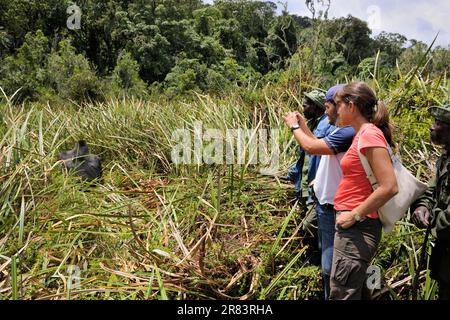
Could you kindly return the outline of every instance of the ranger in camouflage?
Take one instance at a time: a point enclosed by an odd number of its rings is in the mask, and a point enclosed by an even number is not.
[[[412,221],[419,227],[428,227],[431,222],[431,234],[435,237],[436,242],[431,255],[430,263],[431,277],[437,280],[439,285],[439,299],[444,300],[450,300],[450,104],[443,106],[438,106],[432,107],[430,111],[435,118],[435,122],[430,129],[430,135],[432,143],[444,146],[444,151],[436,165],[437,169],[436,174],[432,181],[430,182],[429,187],[425,194],[414,203],[411,209],[413,210]]]

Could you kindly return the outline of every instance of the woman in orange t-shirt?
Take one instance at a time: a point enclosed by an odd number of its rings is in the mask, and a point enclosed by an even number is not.
[[[374,93],[365,82],[355,82],[347,85],[335,94],[334,98],[337,108],[339,126],[351,125],[357,133],[350,148],[341,162],[343,176],[335,197],[334,205],[337,212],[336,221],[337,232],[335,236],[330,288],[330,300],[336,300],[344,299],[359,300],[365,295],[366,273],[370,263],[374,256],[381,237],[382,226],[376,211],[398,192],[395,174],[387,148],[388,144],[393,145],[388,113],[384,103],[378,102]],[[358,154],[358,144],[361,139],[360,148],[362,154],[366,156],[369,163],[380,186],[374,191],[366,175]]]

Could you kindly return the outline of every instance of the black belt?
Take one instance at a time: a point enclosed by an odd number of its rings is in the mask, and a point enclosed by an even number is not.
[[[334,210],[334,205],[332,204],[326,203],[328,204],[320,205],[323,207],[328,210]]]

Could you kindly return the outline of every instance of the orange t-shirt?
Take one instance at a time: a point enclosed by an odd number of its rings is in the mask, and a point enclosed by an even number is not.
[[[354,138],[351,146],[341,161],[341,166],[343,173],[343,177],[340,183],[335,197],[334,206],[337,211],[350,211],[357,207],[368,198],[373,191],[373,189],[368,179],[365,171],[362,165],[357,151],[359,138],[361,139],[360,150],[364,156],[367,148],[380,147],[387,149],[387,142],[381,130],[371,123],[363,125]],[[378,213],[374,212],[367,215],[368,218],[378,219]]]

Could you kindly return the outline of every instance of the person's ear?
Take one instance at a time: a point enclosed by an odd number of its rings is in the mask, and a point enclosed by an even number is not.
[[[348,106],[349,104],[350,110],[352,113],[355,112],[357,107],[356,106],[353,101],[349,101]]]

